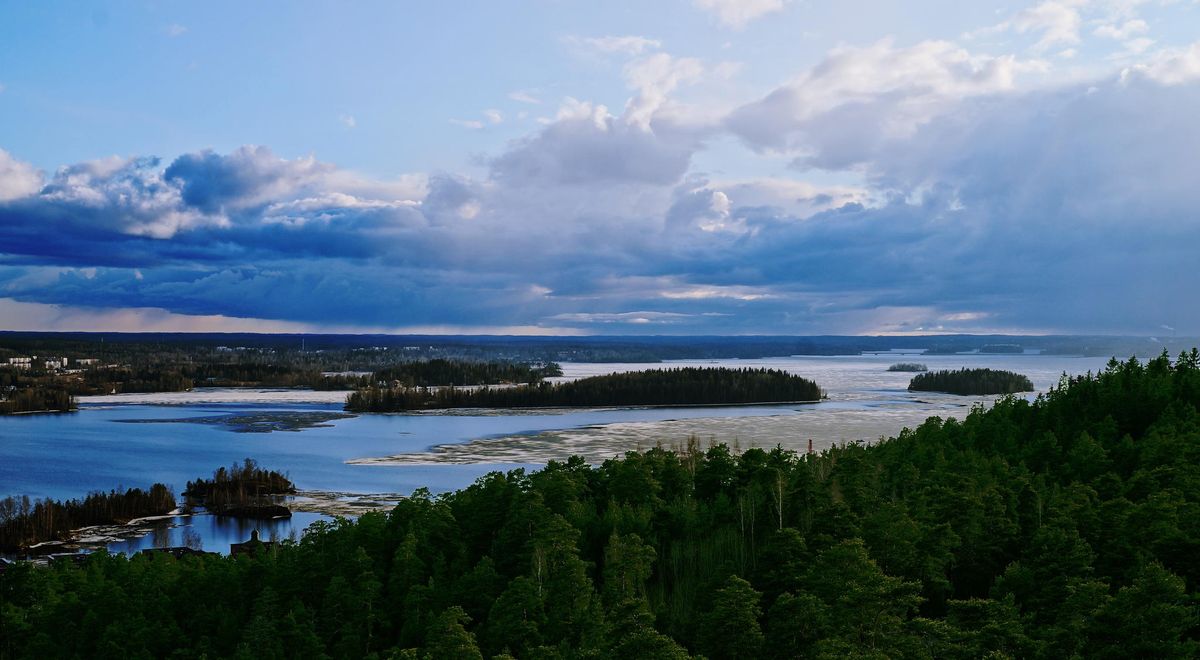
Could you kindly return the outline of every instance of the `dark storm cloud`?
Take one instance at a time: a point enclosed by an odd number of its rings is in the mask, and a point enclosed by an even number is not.
[[[1186,303],[1200,284],[1196,266],[1200,197],[1193,172],[1200,135],[1192,110],[1200,106],[1200,86],[1130,78],[1023,94],[978,94],[952,103],[937,95],[940,110],[898,132],[878,131],[881,100],[856,97],[836,132],[820,130],[845,102],[797,121],[794,105],[768,99],[733,113],[730,126],[755,114],[755,126],[778,136],[741,135],[782,149],[800,139],[806,146],[797,166],[855,164],[869,185],[867,192],[781,186],[779,181],[722,182],[687,173],[698,139],[685,131],[635,125],[596,111],[562,117],[492,160],[484,180],[440,173],[415,183],[369,181],[312,159],[285,160],[260,147],[185,154],[165,165],[154,159],[114,159],[65,167],[36,188],[25,179],[0,205],[0,295],[30,302],[109,307],[158,307],[177,312],[361,325],[553,325],[621,331],[720,332],[835,332],[917,328],[1148,331],[1159,326],[1200,327],[1200,310]]]

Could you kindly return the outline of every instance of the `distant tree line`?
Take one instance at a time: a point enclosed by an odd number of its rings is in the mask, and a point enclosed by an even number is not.
[[[252,459],[247,458],[241,463],[235,463],[228,468],[222,467],[215,470],[211,479],[200,479],[189,481],[183,494],[188,507],[201,505],[211,513],[241,517],[274,517],[280,515],[290,515],[290,511],[270,496],[296,493],[295,486],[286,475],[279,472],[262,468]]]
[[[537,383],[548,377],[563,375],[559,364],[531,364],[493,361],[485,362],[476,362],[440,359],[431,360],[405,363],[378,370],[371,376],[374,381],[402,387],[495,385],[505,383]]]
[[[945,370],[921,373],[913,377],[908,387],[909,391],[921,391],[942,392],[961,395],[984,395],[1007,394],[1032,391],[1036,388],[1026,376],[1009,371],[980,368],[969,369],[964,368],[957,370]]]
[[[819,400],[824,395],[816,383],[780,370],[763,369],[698,368],[682,368],[629,372],[592,377],[556,384],[544,383],[519,387],[467,389],[450,388],[376,387],[360,389],[347,397],[346,409],[358,412],[391,412],[409,410],[449,408],[508,408],[574,406],[702,405],[738,404]]]
[[[1150,348],[1144,337],[957,335],[919,336],[761,336],[713,337],[654,336],[524,337],[424,335],[304,335],[233,333],[70,333],[0,332],[0,363],[7,357],[42,355],[100,359],[105,364],[153,365],[199,363],[210,361],[265,361],[302,366],[311,371],[372,371],[399,362],[438,358],[469,361],[550,362],[654,362],[683,359],[749,359],[798,355],[853,355],[897,349],[919,349],[931,354],[956,354],[966,352],[1039,351],[1043,354],[1103,356],[1142,353]],[[1196,341],[1190,337],[1162,338],[1162,345],[1173,351],[1191,347]]]
[[[72,530],[87,526],[123,522],[136,518],[168,514],[177,506],[172,490],[163,484],[155,484],[147,490],[135,488],[124,491],[94,492],[81,499],[62,501],[47,499],[33,501],[27,497],[15,498],[10,496],[0,501],[0,551],[13,553],[38,543],[54,540],[64,540]]]
[[[409,386],[476,385],[540,382],[544,377],[561,375],[561,368],[555,363],[529,363],[500,360],[449,359],[439,358],[424,360],[406,359],[402,354],[387,354],[385,359],[376,354],[359,365],[352,362],[354,355],[328,356],[297,353],[207,351],[194,354],[167,352],[120,354],[128,361],[74,368],[67,372],[35,368],[18,370],[0,365],[0,391],[61,390],[74,395],[187,391],[196,387],[252,387],[309,388],[319,390],[351,390],[381,383]]]
[[[887,371],[892,372],[924,372],[928,370],[927,366],[923,363],[904,362],[894,364],[888,367]]]
[[[6,396],[0,400],[0,414],[13,414],[27,412],[64,412],[76,410],[76,403],[72,395],[64,389],[40,387],[35,387],[28,389],[13,389],[8,391]]]
[[[723,445],[635,452],[593,467],[578,457],[534,471],[491,472],[466,489],[436,497],[420,490],[387,512],[317,524],[298,542],[252,557],[93,556],[83,567],[62,564],[43,570],[18,565],[0,573],[0,658],[91,657],[520,658],[828,658],[1193,658],[1200,654],[1200,411],[1200,353],[1178,359],[1114,362],[1102,373],[1066,379],[1037,401],[1009,397],[957,420],[935,418],[875,445],[845,444],[815,455],[753,448],[737,455]]]

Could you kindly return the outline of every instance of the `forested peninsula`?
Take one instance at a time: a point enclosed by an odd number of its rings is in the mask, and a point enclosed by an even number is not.
[[[1032,391],[1036,388],[1026,376],[1009,371],[984,368],[965,369],[945,370],[921,373],[913,377],[908,387],[908,391],[917,391],[940,392],[961,395],[986,395],[1009,394]]]
[[[316,525],[298,542],[244,557],[94,556],[83,565],[10,566],[0,576],[3,658],[180,656],[184,657],[599,658],[793,658],[797,657],[1020,658],[1196,657],[1200,539],[1200,355],[1193,351],[1177,360],[1113,362],[1103,373],[1068,379],[1035,401],[1009,397],[958,420],[934,419],[875,445],[849,444],[811,455],[753,448],[737,456],[726,447],[633,453],[594,467],[577,458],[533,472],[490,473],[466,489],[436,497],[419,490],[392,511]]]
[[[360,389],[348,396],[345,409],[356,412],[392,412],[427,409],[464,408],[588,407],[599,406],[710,405],[811,401],[820,400],[824,394],[816,383],[780,370],[766,369],[700,368],[689,367],[601,375],[562,383],[541,383],[518,387],[469,389],[447,388],[375,387]]]
[[[159,482],[147,489],[134,488],[123,491],[94,492],[81,499],[58,501],[49,499],[33,500],[27,497],[7,497],[0,501],[0,552],[15,553],[41,542],[64,539],[73,531],[85,526],[115,523],[124,523],[137,518],[164,515],[176,508],[176,498],[170,488]]]
[[[76,410],[76,402],[73,396],[64,389],[38,386],[27,389],[11,388],[0,394],[0,414],[17,414],[37,412],[68,412]]]

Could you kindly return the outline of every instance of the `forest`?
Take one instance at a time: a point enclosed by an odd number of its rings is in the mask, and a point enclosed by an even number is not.
[[[390,511],[314,525],[302,539],[250,557],[93,556],[85,565],[11,566],[0,575],[0,657],[493,658],[793,658],[797,657],[1024,658],[1189,658],[1200,654],[1200,353],[1179,356],[1111,363],[1102,373],[1067,379],[1034,402],[1010,396],[957,420],[935,418],[874,445],[852,443],[809,455],[753,448],[736,455],[723,445],[633,452],[595,467],[575,458],[534,471],[491,472],[466,489],[434,497],[420,490]]]
[[[191,509],[201,505],[208,512],[218,515],[246,518],[269,518],[292,515],[290,510],[279,502],[279,496],[296,493],[295,485],[282,473],[262,468],[252,459],[246,458],[241,464],[235,462],[230,468],[221,467],[214,471],[212,478],[189,481],[183,494],[186,508]]]
[[[15,414],[31,412],[68,412],[76,409],[76,403],[74,397],[64,389],[48,387],[33,387],[28,389],[9,389],[4,398],[0,398],[0,414]]]
[[[409,410],[453,408],[504,408],[592,406],[697,405],[710,405],[810,401],[820,400],[823,394],[818,385],[811,381],[780,370],[762,369],[700,368],[688,367],[612,374],[553,384],[544,382],[533,385],[501,388],[462,389],[454,388],[372,387],[358,390],[347,397],[346,410],[358,412],[392,412]]]
[[[353,351],[338,354],[266,351],[248,348],[223,350],[194,348],[189,350],[153,350],[121,352],[106,351],[106,358],[118,361],[56,370],[42,369],[36,361],[30,369],[16,369],[0,363],[0,392],[13,391],[13,400],[29,401],[31,406],[52,395],[82,395],[185,391],[197,387],[300,387],[321,390],[351,390],[381,383],[410,386],[471,385],[538,382],[546,377],[562,375],[557,363],[529,363],[500,360],[447,359],[443,358],[417,359],[403,352],[389,352],[381,350]]]
[[[128,521],[137,518],[167,514],[176,507],[175,497],[170,488],[162,484],[155,484],[147,490],[135,488],[124,491],[94,492],[81,499],[62,501],[47,499],[32,501],[27,497],[7,497],[0,501],[0,552],[15,553],[43,541],[62,540],[73,530],[87,526]]]
[[[562,370],[557,363],[533,364],[494,361],[477,362],[436,358],[429,360],[411,362],[384,368],[373,373],[372,380],[394,386],[413,387],[494,385],[506,383],[537,383],[547,377],[562,376]]]
[[[1026,376],[1009,371],[980,368],[969,369],[965,368],[956,370],[944,370],[920,373],[912,378],[908,387],[908,391],[919,391],[940,392],[961,395],[985,395],[1008,394],[1033,391],[1035,389],[1032,383]]]
[[[1050,335],[772,336],[598,336],[566,337],[455,335],[331,335],[325,334],[16,332],[0,331],[0,363],[6,358],[32,354],[98,358],[104,363],[141,364],[182,363],[226,356],[276,355],[283,363],[310,364],[318,371],[372,371],[399,360],[451,359],[480,362],[654,362],[679,359],[749,359],[798,355],[848,355],[904,349],[926,350],[927,354],[949,355],[965,352],[1032,351],[1047,355],[1076,355],[1099,356],[1143,354],[1148,345],[1144,337]],[[1175,351],[1195,346],[1195,337],[1162,337],[1160,345]]]
[[[887,370],[890,372],[925,372],[929,369],[924,363],[903,362],[890,365]]]

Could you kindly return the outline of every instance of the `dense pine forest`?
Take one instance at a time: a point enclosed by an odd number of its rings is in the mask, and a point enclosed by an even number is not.
[[[1113,361],[1103,373],[1068,379],[1034,402],[1009,397],[958,420],[933,419],[876,445],[849,444],[815,455],[752,448],[737,456],[724,446],[632,453],[593,467],[576,458],[532,472],[491,473],[464,490],[435,497],[419,491],[389,512],[316,525],[297,543],[243,558],[97,555],[83,566],[10,567],[0,575],[2,658],[93,657],[667,658],[909,657],[914,658],[1195,658],[1200,629],[1200,354],[1193,351],[1173,363],[1164,355],[1147,363]]]
[[[984,368],[966,369],[946,370],[921,373],[913,377],[908,387],[909,391],[920,391],[941,392],[962,395],[984,395],[1007,394],[1032,391],[1035,389],[1031,381],[1025,376],[1014,372]]]
[[[358,412],[389,412],[424,409],[459,408],[506,408],[578,406],[705,405],[806,401],[822,399],[821,389],[813,382],[780,370],[761,369],[699,368],[690,367],[613,374],[586,378],[558,384],[542,383],[528,386],[469,390],[448,388],[375,387],[361,389],[348,396],[345,409]]]
[[[136,518],[166,514],[176,507],[175,497],[170,488],[162,484],[155,484],[147,490],[135,488],[120,492],[116,491],[91,493],[81,500],[57,501],[49,499],[32,501],[27,497],[18,498],[8,497],[0,501],[0,552],[14,553],[40,542],[64,539],[68,533],[80,527],[129,521]]]
[[[916,363],[906,362],[893,364],[888,367],[887,371],[892,372],[924,372],[928,370],[928,367],[922,363]]]

